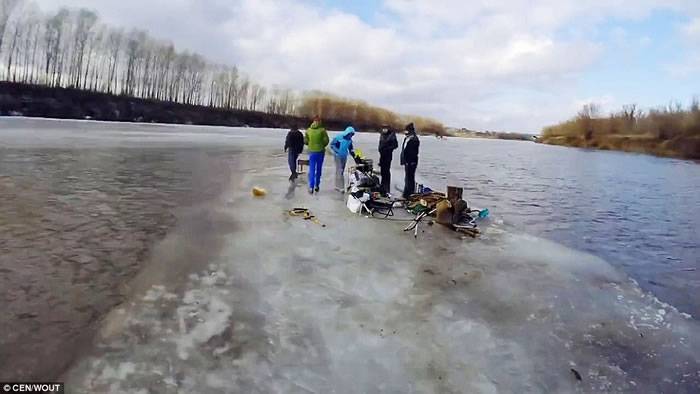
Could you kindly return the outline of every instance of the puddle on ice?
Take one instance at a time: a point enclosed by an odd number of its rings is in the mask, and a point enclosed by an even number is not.
[[[124,308],[108,316],[94,353],[78,362],[65,377],[72,392],[134,391],[173,392],[314,392],[318,393],[417,392],[598,392],[603,391],[694,392],[700,385],[700,328],[697,322],[640,290],[634,282],[602,260],[538,238],[518,234],[499,224],[490,225],[481,239],[462,240],[440,227],[428,228],[416,240],[401,231],[401,223],[368,220],[348,213],[340,196],[327,192],[309,197],[302,186],[288,191],[281,168],[247,174],[233,184],[224,204],[234,219],[236,231],[226,236],[221,254],[181,283],[156,283]],[[309,207],[327,227],[286,215],[286,210],[298,206]],[[268,189],[268,197],[254,200],[249,193],[254,184]]]

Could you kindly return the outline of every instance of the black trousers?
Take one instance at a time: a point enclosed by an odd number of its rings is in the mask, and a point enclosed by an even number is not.
[[[406,198],[415,193],[415,174],[417,167],[417,163],[413,163],[404,165],[405,171],[405,184],[403,192],[403,197]]]
[[[391,184],[391,161],[387,162],[389,163],[384,162],[380,162],[381,182],[380,189],[382,193],[386,194],[390,192]]]

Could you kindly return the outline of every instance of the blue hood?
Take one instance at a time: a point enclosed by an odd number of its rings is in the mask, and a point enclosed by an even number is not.
[[[355,132],[355,129],[351,126],[349,126],[340,134],[341,138],[344,138],[352,134],[353,136]]]
[[[330,147],[334,154],[341,158],[347,158],[349,152],[353,150],[352,143],[352,138],[356,130],[352,127],[347,127],[343,132],[334,137],[332,143],[331,141]]]

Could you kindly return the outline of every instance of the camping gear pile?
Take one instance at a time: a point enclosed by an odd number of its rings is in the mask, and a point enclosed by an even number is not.
[[[463,193],[463,189],[458,187],[448,186],[447,195],[443,193],[423,189],[423,193],[418,193],[411,196],[407,199],[406,207],[408,211],[416,215],[412,223],[407,226],[404,231],[414,230],[414,236],[417,236],[418,230],[418,226],[423,219],[427,217],[435,216],[435,222],[448,227],[456,231],[475,238],[480,233],[477,224],[477,220],[486,218],[489,214],[488,209],[478,210],[470,208],[468,202],[462,198]]]
[[[417,237],[419,226],[426,218],[434,218],[434,222],[443,225],[468,236],[475,237],[480,233],[477,224],[477,220],[486,218],[489,214],[488,209],[479,210],[470,208],[468,202],[462,198],[463,188],[448,186],[447,194],[419,185],[417,193],[404,200],[393,200],[382,195],[378,191],[380,183],[378,178],[373,174],[371,162],[359,164],[351,170],[349,192],[347,206],[354,213],[361,214],[365,211],[369,216],[386,219],[394,215],[393,207],[401,204],[407,212],[415,216],[404,229],[404,231],[413,231],[414,237]],[[433,219],[428,223],[433,225]]]
[[[349,184],[346,190],[349,192],[348,196],[347,207],[351,212],[360,214],[366,212],[371,216],[376,216],[386,218],[394,215],[393,209],[395,201],[380,194],[380,180],[373,170],[373,161],[369,159],[356,158],[356,165],[350,169]]]

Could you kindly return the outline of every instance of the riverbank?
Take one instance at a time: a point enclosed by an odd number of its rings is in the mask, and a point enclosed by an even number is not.
[[[651,135],[599,135],[590,139],[580,136],[563,136],[549,135],[541,137],[538,142],[546,144],[581,148],[585,148],[605,150],[615,150],[636,153],[648,154],[665,157],[671,157],[695,160],[700,160],[700,137],[677,138],[671,141],[667,140],[661,140]]]
[[[0,116],[17,116],[58,119],[111,121],[126,122],[219,126],[261,128],[279,128],[288,129],[292,127],[306,128],[311,122],[311,118],[289,115],[272,114],[264,112],[216,108],[198,105],[189,105],[172,102],[153,100],[75,89],[6,82],[0,82]],[[325,118],[323,124],[330,130],[342,130],[351,124],[360,132],[380,130],[382,124],[369,122],[353,122],[341,119]],[[425,133],[441,133],[441,129],[435,128]]]
[[[700,160],[700,110],[696,102],[687,110],[677,107],[652,110],[645,114],[640,114],[635,107],[628,107],[620,113],[612,114],[606,118],[598,116],[595,106],[588,106],[575,118],[557,125],[545,128],[538,142],[555,145],[606,150],[616,150],[687,159]]]
[[[463,138],[471,138],[494,139],[522,141],[537,141],[537,137],[535,135],[520,133],[487,131],[483,132],[464,129],[448,129],[447,131],[451,136]]]

